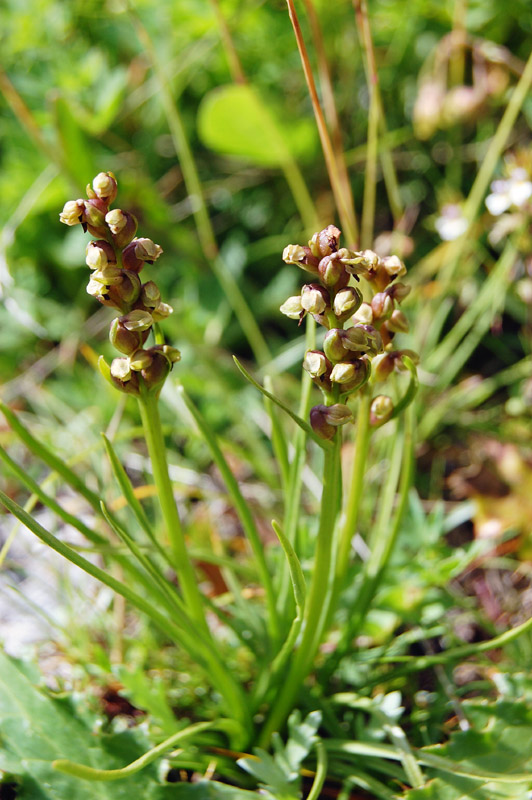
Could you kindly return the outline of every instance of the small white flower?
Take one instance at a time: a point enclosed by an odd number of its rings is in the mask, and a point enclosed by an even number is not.
[[[435,221],[435,226],[440,238],[444,241],[452,241],[458,238],[467,230],[468,224],[467,220],[463,215],[460,206],[456,204],[447,204],[442,207],[440,216]]]
[[[505,180],[497,180],[491,183],[491,193],[487,196],[485,201],[488,211],[494,216],[498,216],[512,207],[521,208],[529,200],[532,195],[532,183],[526,170],[522,168],[515,168],[510,174],[509,178]]]

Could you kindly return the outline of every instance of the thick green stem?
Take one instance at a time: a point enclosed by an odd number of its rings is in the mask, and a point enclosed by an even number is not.
[[[371,434],[370,421],[371,394],[365,388],[360,395],[357,419],[357,432],[348,494],[340,534],[337,565],[337,584],[338,590],[343,586],[348,568],[352,539],[356,529],[363,490],[363,483],[366,470],[366,465]]]
[[[190,560],[168,470],[165,445],[161,425],[157,398],[155,394],[144,390],[139,399],[140,413],[153,471],[154,481],[157,488],[160,505],[172,554],[172,561],[181,585],[186,605],[194,619],[206,629],[206,625],[203,602],[192,564]]]
[[[340,471],[340,456],[341,434],[337,431],[334,449],[325,452],[323,470],[323,487],[319,526],[313,563],[314,567],[309,593],[305,606],[302,638],[275,703],[260,735],[260,745],[266,746],[273,732],[281,727],[292,709],[305,679],[311,670],[318,648],[323,638],[328,617],[333,593],[334,559],[333,554],[335,538],[334,533],[341,482]]]

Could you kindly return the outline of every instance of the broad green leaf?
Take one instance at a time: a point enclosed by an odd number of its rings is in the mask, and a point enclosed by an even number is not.
[[[231,85],[215,89],[205,96],[199,110],[198,123],[198,130],[200,137],[206,146],[220,153],[241,157],[261,166],[270,167],[278,167],[313,150],[315,135],[314,125],[311,119],[291,121],[289,126],[281,123],[272,109],[253,87],[246,85]]]

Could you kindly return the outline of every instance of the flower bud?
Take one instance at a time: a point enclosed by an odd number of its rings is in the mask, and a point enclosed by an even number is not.
[[[107,266],[115,266],[117,262],[114,249],[111,244],[110,244],[104,240],[90,241],[86,248],[86,263],[90,269],[101,269]]]
[[[372,379],[376,382],[382,382],[387,379],[394,369],[395,364],[395,360],[392,354],[388,353],[383,353],[375,356],[371,362],[372,374]]]
[[[390,419],[394,410],[394,405],[392,400],[389,396],[383,395],[379,395],[373,399],[370,408],[370,423],[374,428],[382,425]]]
[[[392,255],[381,259],[382,266],[383,266],[388,276],[393,279],[394,278],[401,277],[406,274],[406,268],[403,262],[396,255]]]
[[[404,313],[401,310],[397,309],[393,311],[393,312],[390,318],[387,322],[387,327],[390,332],[406,333],[409,331],[409,324],[408,319]]]
[[[85,201],[81,199],[66,202],[64,206],[63,210],[60,214],[60,221],[69,226],[74,226],[81,223],[85,210]]]
[[[298,245],[288,245],[283,252],[282,257],[286,264],[294,264],[303,269],[316,275],[318,274],[318,269],[319,259],[313,255],[309,247],[306,247]]]
[[[129,311],[134,303],[138,300],[141,290],[141,283],[137,274],[126,270],[122,270],[122,274],[123,278],[120,284],[110,288],[109,293],[110,305],[124,312]]]
[[[310,423],[313,430],[320,438],[327,439],[332,439],[336,433],[336,428],[352,420],[352,415],[350,410],[346,405],[340,404],[336,404],[331,406],[319,405],[312,408],[310,412]]]
[[[92,272],[91,280],[102,284],[108,286],[119,284],[123,281],[123,271],[119,268],[115,266],[106,266],[101,269],[97,269]]]
[[[128,358],[115,358],[112,363],[110,368],[111,372],[111,376],[121,381],[125,381],[130,380],[131,376],[131,371],[130,362]]]
[[[130,357],[129,361],[131,370],[139,372],[147,368],[152,364],[153,358],[152,354],[147,350],[140,349],[133,353]]]
[[[109,336],[111,342],[115,348],[126,355],[131,355],[137,351],[143,344],[141,332],[129,330],[123,326],[117,317],[111,325]]]
[[[374,355],[382,351],[383,347],[382,340],[380,333],[370,325],[356,325],[343,332],[343,343],[346,350]]]
[[[384,321],[390,317],[394,310],[394,302],[386,292],[379,292],[372,297],[371,306],[374,320]]]
[[[338,292],[335,296],[333,304],[333,309],[336,316],[340,318],[348,317],[359,308],[362,302],[362,295],[356,288],[347,286]]]
[[[317,284],[311,284],[302,286],[301,295],[301,304],[304,310],[312,314],[316,314],[321,315],[325,311],[329,304],[330,300],[327,290]]]
[[[173,313],[173,307],[165,302],[160,302],[155,308],[151,310],[152,317],[154,322],[158,322],[163,320],[167,318]]]
[[[168,358],[160,351],[150,348],[148,352],[151,357],[151,361],[150,365],[142,369],[141,374],[145,382],[147,388],[152,391],[160,388],[166,379],[171,369],[171,364]]]
[[[105,221],[111,231],[116,246],[123,248],[130,243],[135,235],[137,228],[137,222],[134,216],[128,212],[120,209],[113,209],[105,215]]]
[[[313,378],[318,378],[328,372],[330,368],[330,363],[322,351],[310,350],[306,352],[303,363],[303,367],[309,374]]]
[[[310,249],[313,255],[320,259],[337,251],[341,232],[338,228],[331,224],[324,229],[314,234],[309,242]]]
[[[379,257],[374,251],[367,249],[368,250],[354,252],[350,253],[349,257],[345,257],[343,260],[347,267],[348,271],[352,274],[358,274],[362,273],[366,270],[375,270],[379,264]]]
[[[144,331],[149,329],[153,323],[153,319],[151,314],[144,310],[136,309],[119,318],[120,323],[129,331]]]
[[[110,369],[110,377],[116,388],[126,393],[139,395],[139,384],[138,377],[135,373],[131,371],[128,358],[118,358],[113,360]]]
[[[373,320],[373,313],[372,306],[367,303],[362,303],[358,309],[355,314],[352,315],[352,319],[354,323],[365,324],[372,324]]]
[[[281,305],[280,309],[281,313],[282,313],[291,319],[300,319],[304,311],[301,301],[301,296],[299,295],[297,296],[291,296]]]
[[[393,282],[390,286],[386,288],[385,292],[391,297],[391,299],[399,303],[410,293],[411,287],[399,282]]]
[[[181,355],[180,351],[176,348],[165,344],[166,345],[156,345],[150,350],[161,352],[168,360],[170,364],[174,364],[181,360]]]
[[[149,281],[142,285],[141,298],[142,304],[147,308],[157,308],[161,301],[160,298],[160,291],[157,285],[153,281]]]
[[[81,222],[84,230],[88,230],[91,234],[100,238],[105,236],[107,232],[105,226],[105,212],[106,208],[102,201],[97,198],[84,201],[85,208]]]
[[[144,238],[134,238],[124,249],[122,255],[123,264],[127,268],[139,273],[145,262],[152,264],[163,252],[162,248],[150,239]]]
[[[343,343],[343,331],[339,329],[331,329],[325,335],[323,343],[323,348],[325,356],[333,363],[341,360],[346,356],[347,351]]]
[[[106,285],[101,283],[98,281],[91,278],[88,283],[86,289],[88,294],[101,302],[105,298],[107,297],[107,293],[108,289]]]
[[[357,368],[356,366],[357,362],[339,362],[332,369],[330,377],[331,381],[338,384],[347,384],[352,382],[357,377]]]
[[[350,276],[341,260],[337,258],[338,253],[334,253],[321,259],[318,269],[321,280],[325,286],[340,289],[348,284]]]
[[[339,362],[333,369],[330,377],[331,381],[340,385],[342,394],[350,393],[358,389],[367,382],[371,368],[370,363],[364,355],[362,358],[349,362]]]
[[[112,172],[101,172],[93,179],[93,188],[96,196],[108,205],[113,202],[116,197],[117,191],[117,182]]]

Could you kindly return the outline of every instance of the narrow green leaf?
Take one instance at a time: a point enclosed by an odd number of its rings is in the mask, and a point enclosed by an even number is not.
[[[71,514],[61,507],[53,497],[46,493],[38,483],[31,478],[29,474],[13,461],[4,449],[0,446],[0,458],[26,488],[65,522],[80,531],[87,539],[95,544],[107,545],[107,541],[104,537],[90,528],[77,517]]]
[[[409,385],[404,395],[399,402],[395,406],[391,418],[395,418],[401,414],[410,404],[416,395],[419,387],[419,383],[416,366],[412,360],[407,356],[403,355],[402,358],[403,364],[406,366],[410,373],[410,380]]]
[[[240,371],[246,379],[266,397],[272,401],[286,413],[290,416],[293,421],[303,430],[304,430],[311,439],[324,449],[332,449],[333,445],[330,441],[322,439],[315,434],[310,425],[303,420],[281,401],[259,384],[250,374],[238,360],[234,355],[233,360]]]
[[[289,541],[276,521],[272,520],[272,527],[284,551],[288,564],[296,606],[300,614],[302,614],[306,595],[306,583],[299,559],[292,545]]]

